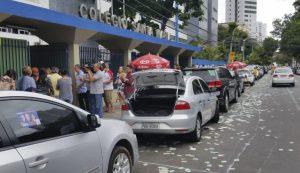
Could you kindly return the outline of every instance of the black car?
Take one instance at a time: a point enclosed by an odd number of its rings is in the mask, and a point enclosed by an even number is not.
[[[202,68],[187,68],[183,70],[184,74],[187,75],[198,76],[200,77],[206,82],[213,92],[219,92],[218,96],[220,105],[220,109],[224,112],[228,112],[229,108],[229,103],[232,102],[236,103],[238,100],[239,90],[239,86],[236,78],[233,77],[228,69],[223,67],[206,67]]]

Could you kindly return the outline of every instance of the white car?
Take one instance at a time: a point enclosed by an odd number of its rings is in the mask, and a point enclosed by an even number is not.
[[[272,87],[274,87],[278,85],[289,85],[293,87],[295,86],[295,80],[294,75],[291,68],[287,67],[282,67],[284,68],[276,68],[272,76]]]
[[[186,134],[190,136],[191,141],[199,141],[201,138],[202,126],[211,120],[218,123],[219,117],[219,103],[216,95],[211,92],[208,86],[200,77],[192,76],[187,76],[183,79],[182,72],[171,70],[152,70],[135,73],[134,75],[136,90],[133,96],[129,100],[127,104],[122,106],[122,119],[132,126],[135,133],[169,134]]]
[[[238,74],[240,78],[242,78],[244,83],[246,84],[250,84],[251,86],[255,85],[255,78],[253,74],[252,74],[250,70],[246,69],[241,69],[237,71]]]
[[[126,123],[121,121],[113,120],[98,119],[96,115],[92,115],[72,105],[57,99],[35,93],[12,91],[0,91],[0,173],[86,173],[90,172],[101,173],[111,173],[116,172],[127,173],[131,173],[133,164],[138,160],[138,148],[136,135],[134,135],[131,127]]]

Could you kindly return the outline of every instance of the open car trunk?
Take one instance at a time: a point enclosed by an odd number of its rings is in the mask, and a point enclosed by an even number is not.
[[[176,95],[177,89],[167,89],[155,88],[151,87],[153,88],[147,88],[137,91],[136,96],[130,100],[130,106],[131,110],[135,115],[136,116],[157,117],[169,116],[173,113],[175,105],[177,100],[177,96]]]
[[[129,101],[129,105],[130,109],[136,116],[155,117],[162,117],[171,115],[173,113],[178,96],[179,95],[183,94],[185,87],[183,77],[181,72],[169,70],[165,70],[161,71],[157,70],[153,70],[151,71],[147,71],[141,72],[134,74],[135,80],[136,90],[133,97]]]

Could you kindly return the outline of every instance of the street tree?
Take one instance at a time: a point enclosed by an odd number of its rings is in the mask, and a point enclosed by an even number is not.
[[[161,29],[165,31],[168,21],[176,15],[178,15],[180,21],[182,21],[180,27],[183,28],[188,25],[188,20],[192,18],[196,18],[201,22],[204,12],[202,8],[203,0],[113,0],[113,10],[115,14],[119,15],[123,15],[123,5],[125,4],[126,9],[125,12],[126,15],[130,21],[134,21],[137,14],[141,15],[140,23],[144,23],[155,28],[160,26],[152,20],[154,19],[161,22]],[[177,8],[175,4],[181,7]]]

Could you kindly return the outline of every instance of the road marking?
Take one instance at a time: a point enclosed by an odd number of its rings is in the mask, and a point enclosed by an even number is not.
[[[157,163],[153,163],[149,162],[137,161],[140,163],[145,164],[158,166],[171,168],[179,170],[187,170],[187,169],[193,172],[204,173],[209,173],[207,172],[212,173],[216,173],[218,172],[206,171],[207,170],[192,169],[188,168],[180,167],[169,165]]]
[[[294,96],[290,90],[291,89],[287,89],[289,94],[289,96],[290,96],[298,111],[300,111],[300,106]]]

